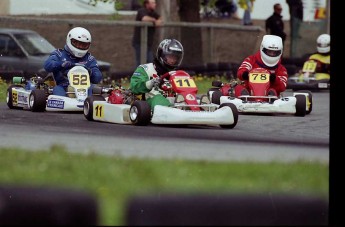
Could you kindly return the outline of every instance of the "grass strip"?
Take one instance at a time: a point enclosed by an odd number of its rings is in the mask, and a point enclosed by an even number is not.
[[[12,148],[0,148],[0,180],[1,184],[40,186],[67,187],[81,189],[94,194],[99,202],[100,212],[100,225],[124,225],[125,205],[129,198],[136,195],[172,193],[210,193],[215,194],[228,193],[279,193],[312,196],[316,196],[328,200],[329,184],[329,164],[314,162],[281,163],[277,162],[266,163],[244,162],[224,162],[173,160],[150,160],[131,158],[124,158],[113,156],[103,156],[92,153],[88,154],[70,153],[62,147],[53,146],[47,150],[34,151]]]

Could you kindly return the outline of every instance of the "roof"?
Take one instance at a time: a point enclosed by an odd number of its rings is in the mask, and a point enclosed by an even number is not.
[[[106,3],[99,1],[96,6],[89,5],[89,0],[28,0],[9,0],[10,4],[9,5],[9,15],[35,14],[39,14],[37,15],[44,14],[111,14],[116,12],[114,6],[114,4],[111,0],[110,3]]]

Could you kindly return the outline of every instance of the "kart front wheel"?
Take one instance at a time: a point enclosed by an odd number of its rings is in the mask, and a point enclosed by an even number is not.
[[[230,103],[224,103],[220,105],[219,108],[228,107],[232,110],[233,117],[234,121],[234,123],[229,125],[220,125],[221,128],[225,128],[230,129],[234,128],[237,124],[238,120],[238,114],[239,116],[237,108],[235,105],[236,104]]]
[[[93,118],[93,102],[96,101],[105,101],[105,98],[103,96],[99,95],[92,95],[87,97],[84,102],[83,113],[84,117],[88,120],[91,121],[95,120]]]
[[[301,90],[297,92],[302,93],[307,93],[308,95],[307,94],[306,106],[307,108],[306,113],[307,115],[311,113],[312,111],[313,103],[313,99],[312,92],[308,90]]]
[[[306,96],[301,94],[299,94],[295,96],[296,100],[296,106],[295,104],[296,109],[295,116],[297,116],[304,117],[306,114]]]
[[[29,96],[29,109],[33,112],[44,112],[46,107],[46,94],[44,90],[36,89],[37,90],[32,90],[32,91]]]
[[[16,96],[14,101],[14,99],[12,91],[13,88],[22,88],[22,86],[20,85],[12,85],[8,87],[7,92],[6,100],[7,104],[10,109],[23,109],[22,107],[18,107],[13,105],[13,101],[17,102],[17,98]]]
[[[129,115],[131,122],[135,125],[137,125],[144,126],[149,124],[151,120],[151,109],[148,103],[145,101],[139,100],[135,100],[137,101],[134,101],[130,108]]]

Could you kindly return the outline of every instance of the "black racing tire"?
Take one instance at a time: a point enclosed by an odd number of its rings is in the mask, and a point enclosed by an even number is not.
[[[214,87],[221,88],[223,83],[220,81],[212,81],[212,86]]]
[[[18,107],[13,105],[13,99],[12,88],[21,88],[19,87],[23,88],[23,86],[19,85],[10,85],[7,90],[6,100],[7,104],[7,106],[11,109],[23,109],[23,107]]]
[[[304,117],[306,114],[306,99],[305,95],[300,94],[295,96],[296,100],[296,109],[295,116]]]
[[[306,93],[308,94],[308,102],[306,103],[307,107],[309,104],[309,107],[307,111],[306,112],[307,115],[311,113],[313,108],[313,96],[311,91],[307,90],[300,90],[297,92]]]
[[[47,100],[46,93],[44,90],[36,89],[37,90],[32,90],[31,94],[29,96],[29,107],[32,112],[44,112],[46,108],[46,104]]]
[[[105,101],[105,98],[103,96],[99,95],[93,95],[89,96],[85,99],[83,109],[83,114],[86,119],[90,121],[93,121],[93,102],[96,101]]]
[[[219,105],[220,105],[220,97],[222,96],[222,92],[219,90],[215,91],[212,93],[211,103],[213,103]]]
[[[209,90],[208,88],[207,95],[211,100],[210,92],[219,91],[219,88],[210,88]]]
[[[94,86],[92,89],[92,94],[95,95],[102,95],[102,92],[103,88],[99,86]]]
[[[134,101],[130,108],[129,115],[131,122],[135,125],[141,126],[145,126],[149,124],[151,120],[151,109],[149,105],[146,101],[139,100],[135,100],[137,101]]]
[[[234,122],[233,124],[229,125],[220,125],[221,128],[232,129],[237,125],[239,113],[238,112],[237,106],[236,108],[235,104],[231,103],[224,103],[219,106],[219,109],[227,106],[231,108],[233,114]]]

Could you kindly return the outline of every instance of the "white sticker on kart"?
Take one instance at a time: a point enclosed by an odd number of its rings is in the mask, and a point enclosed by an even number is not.
[[[186,96],[186,100],[195,100],[195,97],[191,94],[187,94]]]
[[[27,96],[22,94],[23,93],[19,93],[18,97],[17,95],[18,100],[18,104],[27,104],[28,102],[28,97]]]
[[[318,83],[318,87],[321,88],[327,88],[328,87],[327,83]]]
[[[64,101],[59,100],[49,99],[47,102],[47,107],[51,108],[64,109]]]

